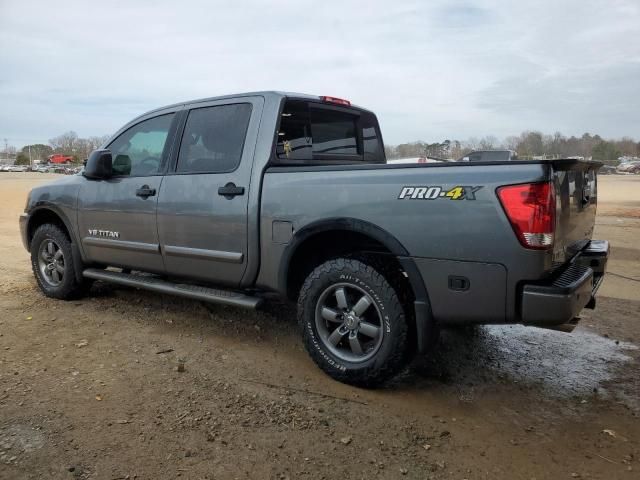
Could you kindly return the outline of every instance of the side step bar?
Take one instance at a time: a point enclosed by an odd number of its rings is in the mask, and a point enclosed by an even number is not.
[[[87,278],[133,287],[144,289],[160,293],[174,295],[192,299],[235,306],[252,309],[256,309],[263,300],[260,298],[232,291],[211,288],[193,285],[176,283],[147,275],[141,275],[90,268],[83,270],[83,276]]]

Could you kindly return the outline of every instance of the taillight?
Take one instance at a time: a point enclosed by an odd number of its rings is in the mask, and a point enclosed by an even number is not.
[[[324,102],[336,104],[340,105],[349,106],[351,105],[351,101],[331,96],[321,96],[320,99]]]
[[[555,229],[555,193],[553,185],[549,182],[514,185],[497,188],[497,194],[504,210],[520,242],[524,247],[534,249],[548,249],[553,245]]]

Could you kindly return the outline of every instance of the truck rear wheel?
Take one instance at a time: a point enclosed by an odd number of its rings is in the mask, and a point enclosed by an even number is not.
[[[30,249],[32,268],[40,289],[47,296],[59,299],[71,299],[81,297],[91,285],[87,280],[78,283],[75,274],[71,243],[65,232],[56,225],[50,224],[44,224],[37,228],[32,240]]]
[[[358,260],[340,258],[325,262],[312,271],[303,284],[298,301],[298,319],[307,351],[318,366],[334,379],[349,384],[368,387],[380,385],[398,373],[406,364],[413,350],[408,343],[408,326],[402,305],[397,294],[385,277],[371,266]]]

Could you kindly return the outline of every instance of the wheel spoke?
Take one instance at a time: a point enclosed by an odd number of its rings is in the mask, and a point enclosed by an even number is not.
[[[357,334],[353,331],[349,336],[349,341],[350,347],[353,353],[357,355],[362,355],[363,353],[362,347],[359,340],[358,341]]]
[[[341,287],[337,289],[336,288],[335,295],[337,302],[338,307],[342,309],[347,310],[348,309],[348,305],[346,295],[346,293],[343,287]]]
[[[48,242],[47,245],[47,251],[49,255],[54,255],[55,251],[54,245],[53,242]]]
[[[333,346],[337,346],[337,345],[345,334],[347,332],[343,330],[343,326],[342,325],[337,328],[329,335],[328,340]]]
[[[45,262],[49,260],[49,255],[46,250],[42,250],[41,253],[41,257]]]
[[[55,269],[58,273],[63,274],[64,274],[65,269],[63,265],[57,264],[56,263]]]
[[[368,295],[363,295],[354,306],[352,310],[355,315],[359,317],[363,314],[372,303]]]
[[[54,281],[59,282],[61,278],[60,275],[57,270],[55,270],[55,269],[51,271],[51,275]]]
[[[53,260],[59,260],[63,255],[63,253],[61,249],[59,249],[55,254],[53,258],[55,259]]]
[[[321,343],[332,355],[346,361],[362,362],[374,357],[381,347],[385,335],[384,318],[381,313],[380,308],[370,293],[357,284],[347,281],[340,281],[328,286],[324,289],[316,300],[315,319],[315,326]]]
[[[328,321],[333,322],[341,323],[343,321],[342,320],[338,318],[339,312],[327,307],[322,307],[321,314],[324,319]]]
[[[366,322],[360,322],[359,327],[359,332],[371,338],[377,338],[380,332],[380,327],[377,326],[373,324]]]

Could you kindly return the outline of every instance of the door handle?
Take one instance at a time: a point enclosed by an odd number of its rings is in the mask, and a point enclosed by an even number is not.
[[[156,195],[156,191],[154,188],[150,188],[148,185],[143,185],[142,187],[136,190],[136,196],[140,197],[145,198]]]
[[[218,187],[218,194],[224,197],[229,200],[236,196],[240,196],[244,195],[245,189],[246,188],[237,186],[233,182],[229,182],[223,187]]]

